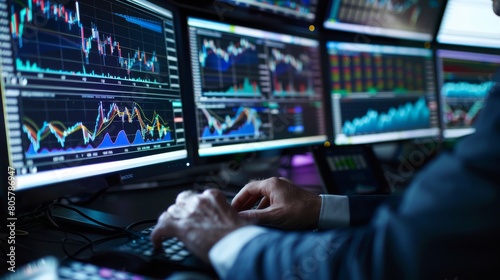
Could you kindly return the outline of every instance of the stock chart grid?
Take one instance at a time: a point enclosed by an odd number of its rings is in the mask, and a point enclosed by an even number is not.
[[[135,157],[139,153],[145,155],[155,154],[164,151],[173,151],[185,148],[185,141],[176,43],[173,25],[173,15],[167,10],[154,12],[131,3],[101,0],[97,6],[87,1],[68,1],[63,4],[48,0],[26,0],[22,1],[2,1],[5,10],[2,16],[4,28],[10,30],[8,38],[2,36],[2,64],[6,93],[7,114],[13,165],[23,173],[50,169],[54,162],[63,163],[91,164],[101,160],[124,159]]]
[[[437,99],[435,95],[435,88],[432,53],[430,50],[376,45],[367,45],[329,42],[327,46],[329,54],[330,76],[335,138],[337,143],[342,144],[372,142],[395,140],[406,137],[438,133],[438,116]]]

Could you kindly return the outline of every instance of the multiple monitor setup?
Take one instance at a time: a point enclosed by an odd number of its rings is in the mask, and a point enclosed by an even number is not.
[[[225,20],[183,14],[175,4],[157,4],[144,0],[110,1],[78,1],[0,0],[1,33],[2,113],[5,121],[0,126],[7,133],[0,143],[7,152],[10,166],[16,169],[17,190],[21,194],[54,192],[60,195],[71,194],[93,184],[113,185],[145,181],[154,176],[192,168],[204,158],[214,159],[225,155],[321,144],[331,138],[336,145],[353,145],[443,136],[447,139],[464,136],[474,131],[471,127],[491,86],[491,76],[500,66],[500,57],[487,49],[457,47],[479,42],[486,48],[500,48],[500,42],[489,38],[499,38],[495,24],[488,24],[490,11],[483,13],[482,21],[467,21],[480,24],[481,33],[456,19],[474,14],[467,10],[489,8],[490,1],[443,0],[419,0],[397,1],[353,0],[331,1],[325,15],[321,15],[318,1],[221,1],[270,16],[293,17],[307,26],[325,18],[321,32],[286,32],[262,23],[232,24],[229,11]],[[387,37],[384,43],[360,44],[338,34],[352,34]],[[438,48],[422,42],[431,42],[436,36]],[[47,202],[42,194],[35,203]],[[412,44],[399,44],[402,39]]]
[[[90,4],[86,1],[73,1],[63,4],[53,1],[26,0],[21,2],[3,1],[4,28],[11,31],[2,40],[2,91],[6,136],[5,143],[10,166],[16,169],[17,190],[21,193],[37,193],[39,199],[51,195],[65,195],[88,186],[92,189],[144,181],[157,175],[188,169],[193,166],[198,156],[206,157],[324,143],[327,139],[319,39],[285,34],[188,17],[189,37],[180,37],[180,14],[173,5],[157,5],[145,0],[111,1]],[[192,89],[183,85],[183,67],[191,69]],[[182,53],[181,42],[189,46],[189,53]],[[182,63],[183,55],[191,57],[190,63]],[[300,8],[298,14],[304,14],[307,9]],[[185,121],[194,115],[195,121]],[[188,113],[186,107],[195,109]]]

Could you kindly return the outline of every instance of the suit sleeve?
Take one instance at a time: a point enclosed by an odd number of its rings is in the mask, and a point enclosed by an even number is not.
[[[476,134],[463,141],[454,153],[443,154],[423,170],[404,194],[399,205],[384,205],[379,207],[370,223],[360,227],[312,233],[308,232],[289,233],[274,231],[260,234],[245,245],[228,273],[227,279],[500,279],[500,218],[500,109],[500,90],[497,86],[491,94],[480,117]]]
[[[377,208],[385,202],[393,204],[396,204],[400,201],[399,196],[381,195],[354,195],[348,196],[349,202],[349,209],[350,217],[349,226],[357,226],[367,224],[371,220],[375,213]]]

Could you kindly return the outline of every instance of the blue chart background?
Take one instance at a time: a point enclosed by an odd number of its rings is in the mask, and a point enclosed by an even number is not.
[[[426,128],[430,127],[430,115],[427,106],[421,106],[425,104],[425,97],[399,97],[390,99],[376,98],[366,100],[344,99],[341,105],[343,132],[348,136],[364,134],[397,131],[409,129],[413,129]],[[380,123],[382,115],[393,116],[381,122],[385,124],[383,129],[378,129],[372,122],[372,125],[363,125],[362,128],[354,124],[353,120],[362,118],[367,115],[369,110],[378,111],[378,116],[372,115],[370,119]],[[358,128],[355,133],[345,124],[349,122]],[[391,109],[396,109],[396,114],[390,113]]]

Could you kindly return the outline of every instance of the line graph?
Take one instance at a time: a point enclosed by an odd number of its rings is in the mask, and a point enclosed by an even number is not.
[[[69,101],[57,99],[51,99],[39,100],[27,99],[23,101],[26,110],[22,118],[22,130],[28,141],[29,146],[25,146],[25,154],[29,156],[44,155],[86,150],[90,151],[101,149],[135,146],[147,143],[158,142],[172,142],[172,135],[174,119],[172,104],[166,101],[161,103],[155,102],[145,102],[141,105],[135,102],[115,101],[111,102],[99,101]],[[41,102],[45,108],[51,108],[51,110],[40,111],[33,107],[37,102],[39,107]]]
[[[259,138],[262,134],[262,120],[257,109],[248,107],[238,106],[240,107],[229,108],[222,110],[217,110],[202,108],[200,108],[202,114],[205,121],[203,126],[202,124],[201,138],[205,140],[209,139],[226,138],[233,138],[244,137]]]
[[[309,55],[306,48],[292,48],[290,44],[286,50],[280,50],[275,48],[271,49],[271,52],[269,60],[269,71],[270,69],[273,85],[273,95],[278,96],[310,95],[314,95],[313,81],[312,72],[309,68],[311,63]]]
[[[308,20],[314,20],[316,12],[316,9],[318,2],[317,0],[299,0],[293,1],[289,0],[283,1],[256,0],[255,0],[222,0],[236,5],[240,5],[246,7],[251,7],[262,11],[262,10],[275,13],[276,14],[283,14],[287,16],[292,15],[299,18],[304,18]]]
[[[259,75],[259,65],[264,63],[262,55],[262,47],[255,44],[245,37],[228,36],[219,38],[199,38],[199,50],[198,52],[200,68],[202,79],[202,91],[204,95],[211,96],[262,96],[261,78]]]
[[[165,37],[167,33],[162,20],[115,2],[107,1],[106,10],[102,9],[98,10],[82,1],[69,2],[64,4],[49,0],[26,0],[14,3],[11,7],[11,33],[12,39],[18,46],[16,56],[16,67],[18,71],[26,72],[95,77],[102,77],[167,85],[169,62]]]
[[[450,82],[443,84],[441,91],[441,94],[446,97],[460,97],[464,98],[469,97],[484,98],[488,94],[490,90],[495,84],[494,82],[473,83],[463,82],[458,82],[456,83]]]
[[[347,117],[342,119],[345,120],[342,131],[346,136],[361,135],[365,134],[389,132],[395,131],[417,129],[430,127],[430,111],[427,105],[425,98],[421,97],[414,101],[406,100],[392,100],[392,102],[384,99],[364,101],[364,103],[356,102],[356,104],[349,104],[348,107],[357,107],[361,115],[354,117]],[[343,111],[346,111],[343,106]]]

